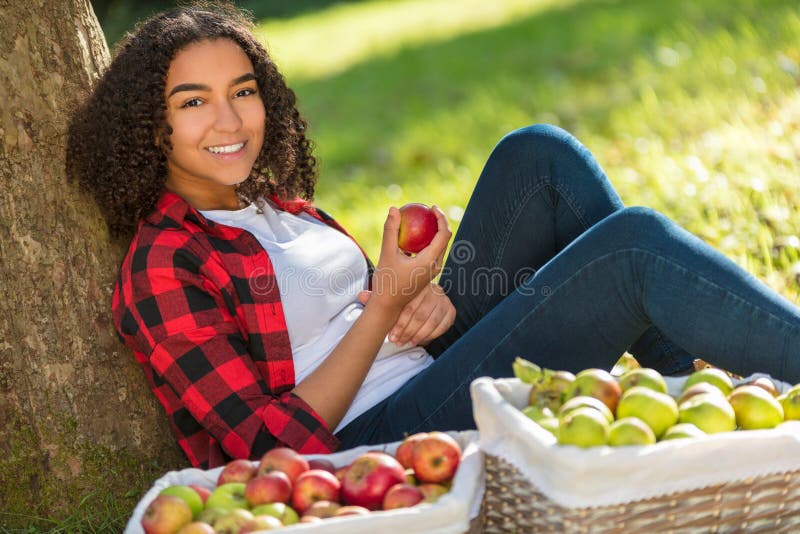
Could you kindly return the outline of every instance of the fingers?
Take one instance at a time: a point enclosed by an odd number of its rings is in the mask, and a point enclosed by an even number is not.
[[[412,323],[407,330],[411,332],[400,339],[398,344],[402,345],[409,343],[413,346],[420,345],[438,337],[448,330],[454,321],[455,315],[455,309],[451,306],[439,306],[433,310],[431,314],[415,329]],[[421,314],[416,314],[415,318],[421,318]]]
[[[399,210],[395,207],[391,205],[384,226],[381,250],[381,257],[388,254],[395,255],[399,249],[398,244],[398,238],[400,218]]]
[[[357,300],[363,304],[366,304],[370,297],[372,292],[368,290],[361,290],[357,295]]]
[[[404,308],[389,335],[389,340],[398,345],[404,344],[410,336],[408,332],[413,332],[412,328],[414,328],[428,317],[435,307],[434,303],[423,308],[423,304],[426,299],[427,292],[423,290],[408,303]],[[416,318],[418,314],[423,316],[419,318]]]
[[[446,331],[452,324],[455,318],[455,308],[439,284],[429,284],[428,288],[424,290],[406,306],[397,321],[390,334],[390,340],[400,346],[409,342],[417,344],[437,337]]]
[[[431,206],[437,218],[437,225],[438,229],[431,242],[418,255],[422,260],[427,262],[434,276],[440,272],[443,264],[444,257],[448,242],[452,236],[447,218],[443,212],[436,206]]]

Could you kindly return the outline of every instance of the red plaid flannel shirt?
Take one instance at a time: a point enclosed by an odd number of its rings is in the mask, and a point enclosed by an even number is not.
[[[164,189],[154,211],[142,220],[121,266],[113,298],[113,316],[117,331],[143,368],[149,386],[164,407],[178,441],[193,466],[209,468],[221,465],[233,458],[257,459],[274,446],[287,446],[304,453],[327,453],[337,449],[338,440],[308,404],[290,391],[296,386],[292,353],[273,265],[264,249],[250,232],[210,221],[176,194]],[[273,198],[280,208],[291,213],[305,212],[339,230],[348,233],[326,213],[303,200],[283,201]],[[373,268],[367,257],[369,272]]]

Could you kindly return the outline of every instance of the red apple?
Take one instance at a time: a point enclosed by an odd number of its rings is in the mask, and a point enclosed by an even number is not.
[[[335,474],[336,469],[334,465],[330,460],[324,459],[312,459],[308,461],[309,465],[309,469],[320,469],[325,470],[333,474]]]
[[[322,521],[322,518],[316,516],[304,515],[300,518],[299,523],[317,523]]]
[[[237,459],[231,461],[226,464],[220,473],[217,482],[218,486],[228,483],[235,482],[241,482],[246,483],[256,475],[256,467],[250,460],[242,459]]]
[[[424,204],[415,203],[411,203],[403,206],[399,209],[401,218],[399,227],[398,244],[399,248],[405,252],[410,253],[418,253],[430,243],[438,229],[438,224],[436,216],[434,212]]]
[[[389,489],[383,499],[383,509],[388,510],[413,506],[424,500],[424,495],[418,487],[407,483],[396,484]]]
[[[263,475],[259,475],[252,479],[248,482],[245,491],[245,497],[250,507],[275,502],[288,503],[291,497],[292,491],[292,486],[291,482],[286,474],[280,471],[274,471]]]
[[[337,502],[323,500],[314,502],[305,512],[304,515],[314,516],[322,518],[327,518],[335,516],[341,505]]]
[[[440,432],[432,432],[417,443],[414,449],[412,459],[412,466],[417,480],[426,483],[441,483],[451,480],[459,466],[461,455],[461,449],[457,442],[447,434]]]
[[[406,469],[411,468],[411,459],[415,445],[423,438],[427,436],[427,432],[420,432],[407,437],[398,447],[395,453],[395,455],[400,464]]]
[[[196,491],[201,498],[204,505],[212,491],[211,489],[195,484],[189,484],[189,488],[190,487]]]
[[[309,470],[309,463],[305,458],[295,451],[289,448],[281,447],[268,451],[261,459],[258,469],[258,474],[265,474],[274,471],[281,471],[285,473],[293,484],[300,475]]]
[[[367,515],[371,512],[364,507],[351,505],[346,505],[348,506],[343,506],[338,509],[335,515],[337,517],[341,516],[358,515]]]
[[[321,501],[338,501],[339,497],[341,484],[335,476],[327,471],[323,470],[309,470],[302,474],[298,477],[294,486],[292,494],[292,506],[298,513],[303,514],[314,502]]]
[[[182,527],[192,522],[192,511],[188,504],[182,499],[178,497],[170,495],[158,495],[147,507],[142,517],[141,525],[146,534],[172,534],[178,531]]]
[[[405,482],[406,478],[404,469],[395,458],[387,454],[379,452],[367,452],[355,460],[347,471],[342,484],[342,497],[346,504],[362,506],[370,510],[378,510],[382,505],[384,496],[391,486]]]
[[[448,492],[448,488],[444,485],[431,483],[425,483],[418,486],[423,495],[423,502],[435,502],[444,494]]]
[[[566,399],[584,395],[593,397],[599,399],[608,407],[612,414],[615,412],[621,393],[621,387],[615,378],[608,372],[602,369],[591,368],[583,370],[576,375],[574,380],[568,387],[566,391]]]

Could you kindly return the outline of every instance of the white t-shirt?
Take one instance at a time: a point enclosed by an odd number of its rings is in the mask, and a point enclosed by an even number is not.
[[[293,355],[296,383],[302,382],[333,350],[362,312],[363,306],[357,299],[358,292],[368,288],[367,266],[362,252],[348,236],[305,213],[294,215],[279,209],[269,200],[263,202],[262,215],[254,204],[237,211],[219,210],[200,211],[204,216],[218,223],[247,230],[257,239],[267,252],[275,270]],[[404,383],[432,363],[433,359],[422,347],[401,348],[389,341],[387,336],[353,402],[335,430],[339,430],[356,417],[393,393]]]

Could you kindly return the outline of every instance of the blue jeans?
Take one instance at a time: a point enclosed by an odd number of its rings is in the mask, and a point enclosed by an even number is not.
[[[626,349],[643,365],[670,375],[690,369],[695,356],[742,375],[760,371],[789,382],[800,382],[800,310],[716,250],[651,208],[625,207],[590,152],[567,132],[552,126],[537,125],[511,132],[495,147],[475,187],[439,280],[458,312],[453,327],[426,348],[436,358],[433,364],[337,433],[344,447],[393,441],[416,431],[474,429],[469,385],[477,376],[511,377],[513,360],[519,355],[544,367],[576,371],[591,367],[610,368]]]

